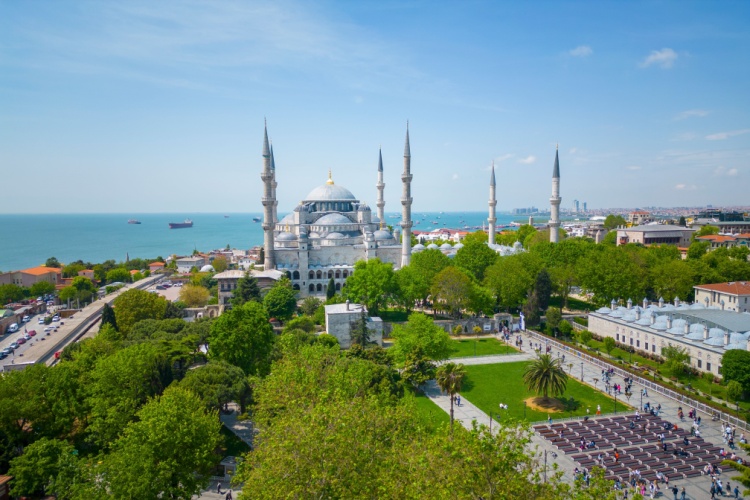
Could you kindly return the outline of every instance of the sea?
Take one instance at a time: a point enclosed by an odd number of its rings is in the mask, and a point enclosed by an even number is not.
[[[227,247],[241,249],[248,249],[263,243],[262,225],[252,218],[262,218],[262,213],[194,213],[178,214],[155,213],[151,214],[0,214],[0,273],[41,265],[50,257],[56,257],[62,264],[78,260],[97,263],[112,259],[118,262],[131,258],[151,258],[190,254],[195,250],[206,251]],[[414,212],[411,218],[415,221],[414,230],[429,231],[439,228],[475,230],[487,225],[487,212]],[[528,223],[528,217],[508,214],[497,214],[498,225],[508,225],[512,222]],[[169,222],[180,222],[190,218],[194,224],[192,228],[169,229]],[[386,212],[386,224],[396,226],[400,220],[400,214]],[[139,220],[142,224],[127,224],[130,218]]]

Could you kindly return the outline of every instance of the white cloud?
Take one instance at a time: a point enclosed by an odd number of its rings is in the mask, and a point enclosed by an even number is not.
[[[739,172],[737,168],[733,168],[727,169],[727,168],[723,166],[718,166],[714,171],[714,175],[717,176],[727,176],[732,177],[737,176]]]
[[[529,157],[519,159],[518,162],[524,164],[532,164],[536,161],[536,157],[532,155],[527,156]]]
[[[632,165],[630,166],[629,166],[624,167],[628,170],[633,171],[637,171],[642,169],[642,167],[637,165]]]
[[[736,168],[732,168],[728,170],[726,174],[728,176],[734,176],[738,175],[738,169]]]
[[[690,109],[692,110],[687,110],[680,113],[675,116],[673,120],[682,120],[693,117],[704,117],[710,114],[710,111],[706,110],[698,109]]]
[[[721,132],[708,135],[704,138],[707,140],[725,140],[729,138],[750,133],[750,129],[741,129],[739,130],[729,131],[725,132]]]
[[[593,52],[592,48],[586,45],[582,45],[573,49],[568,52],[569,55],[575,57],[586,57],[590,56]]]
[[[675,187],[676,190],[695,190],[697,186],[693,185],[689,185],[682,183],[678,184]]]
[[[664,49],[652,51],[644,60],[640,65],[642,67],[648,67],[655,64],[665,69],[671,68],[678,57],[678,55],[672,48],[664,48]]]

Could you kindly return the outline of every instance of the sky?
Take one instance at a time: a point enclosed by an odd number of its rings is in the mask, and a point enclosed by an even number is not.
[[[0,1],[0,167],[4,188],[0,197],[0,213],[155,212],[260,212],[263,122],[274,145],[280,214],[290,210],[329,175],[375,209],[378,149],[383,148],[386,211],[400,211],[404,137],[409,124],[414,211],[486,211],[490,170],[493,161],[497,172],[498,210],[549,205],[555,149],[559,144],[562,208],[570,208],[575,198],[593,208],[666,206],[749,205],[750,179],[750,2],[742,1],[460,1],[158,1],[36,1]]]

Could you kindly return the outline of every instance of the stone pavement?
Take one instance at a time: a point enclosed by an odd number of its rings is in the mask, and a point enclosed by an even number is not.
[[[679,421],[677,414],[679,403],[664,396],[651,392],[641,397],[641,387],[633,385],[633,395],[629,401],[622,395],[624,401],[637,408],[649,401],[653,407],[661,403],[662,410],[659,416],[689,431],[692,422],[686,417],[684,421]],[[554,350],[550,353],[554,356],[566,356],[565,365],[573,378],[594,387],[594,379],[602,380],[602,371],[599,367],[576,357],[570,353],[563,354]],[[536,355],[531,344],[540,341],[522,333],[524,354],[499,356],[486,356],[450,360],[465,365],[491,364],[532,359]],[[571,458],[558,451],[550,442],[534,433],[532,441],[537,447],[539,453],[547,452],[548,462],[556,464],[564,473],[565,481],[572,481],[575,464]],[[490,421],[490,417],[465,399],[461,397],[461,407],[454,406],[454,417],[465,427],[471,429],[472,420],[488,425]],[[697,478],[670,481],[670,485],[677,484],[680,488],[685,486],[688,499],[710,499],[709,489],[711,485],[710,478],[702,476]],[[703,438],[719,446],[724,446],[721,434],[721,422],[712,422],[709,414],[698,413],[702,418],[700,429]],[[426,395],[441,408],[448,413],[450,409],[450,400],[448,396],[441,393],[435,382],[431,381],[427,386]],[[724,468],[721,478],[726,487],[727,481],[734,483],[730,478],[736,475],[734,471]],[[672,498],[671,492],[661,489],[666,498]],[[622,378],[614,377],[612,383],[623,383]],[[600,381],[595,388],[603,392],[603,385]],[[738,452],[743,458],[748,459],[746,452]],[[737,435],[735,439],[738,443],[741,431],[737,429]],[[691,408],[683,408],[683,413],[687,415]],[[571,370],[568,366],[571,362],[574,366]]]

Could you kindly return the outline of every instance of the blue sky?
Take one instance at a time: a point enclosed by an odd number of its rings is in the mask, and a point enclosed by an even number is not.
[[[378,146],[383,147],[387,211],[400,210],[400,178],[406,120],[410,122],[414,210],[485,211],[490,164],[496,162],[499,210],[548,204],[555,145],[559,143],[564,208],[577,198],[593,207],[680,206],[749,204],[750,148],[750,2],[661,1],[410,2],[377,1],[337,2],[65,1],[0,2],[0,168],[4,181],[0,212],[260,212],[263,117],[275,147],[280,212],[288,211],[332,171],[334,180],[374,207]]]

